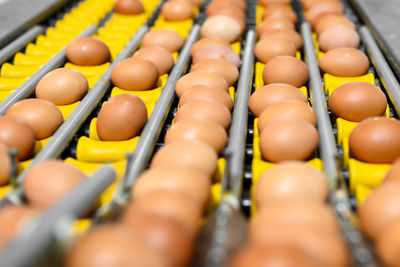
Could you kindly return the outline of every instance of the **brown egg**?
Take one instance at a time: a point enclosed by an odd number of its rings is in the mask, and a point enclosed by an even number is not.
[[[37,98],[47,100],[57,105],[66,105],[74,103],[81,100],[85,96],[88,91],[88,82],[84,75],[78,71],[68,68],[60,68],[49,72],[38,82],[35,93]]]
[[[339,25],[347,27],[355,31],[356,29],[354,24],[348,19],[342,16],[337,16],[332,15],[328,16],[324,16],[318,23],[315,28],[315,32],[319,35],[320,34],[327,29],[333,26],[339,26]]]
[[[344,11],[343,5],[338,1],[336,2],[331,2],[323,3],[316,5],[315,5],[306,12],[305,17],[308,22],[312,24],[313,24],[316,18],[324,13],[334,13],[339,15],[343,14],[343,9]]]
[[[328,12],[324,12],[321,14],[317,15],[317,17],[313,20],[311,24],[312,28],[315,31],[316,26],[324,19],[329,16],[340,17],[344,16],[340,14],[339,15],[337,11],[326,11]]]
[[[278,162],[290,160],[306,160],[314,154],[319,142],[319,137],[316,128],[311,124],[303,120],[295,119],[285,119],[272,122],[265,127],[260,135],[260,139],[259,144],[262,156],[265,160],[273,162]]]
[[[287,5],[291,3],[291,1],[289,0],[260,0],[258,3],[258,4],[266,7],[270,5],[278,4]]]
[[[135,57],[121,60],[112,70],[111,75],[111,79],[114,85],[120,88],[125,90],[140,91],[148,90],[154,88],[156,83],[158,79],[158,70],[155,64],[148,60]]]
[[[55,204],[81,183],[85,178],[84,174],[79,170],[67,164],[60,160],[47,160],[34,166],[29,170],[23,183],[25,191],[25,195],[29,204],[33,207],[44,210],[49,208]]]
[[[284,101],[270,105],[262,112],[259,118],[258,125],[258,129],[260,134],[266,126],[270,123],[274,121],[285,119],[299,119],[304,120],[316,126],[317,121],[316,120],[316,116],[314,110],[310,106],[305,103],[301,101],[293,100]]]
[[[169,0],[163,6],[161,12],[164,17],[166,21],[181,21],[189,19],[193,17],[194,15],[194,9],[193,5],[189,2],[185,1]]]
[[[66,267],[99,267],[122,266],[141,266],[164,267],[170,266],[168,262],[162,256],[136,237],[133,234],[125,225],[110,225],[102,225],[98,226],[76,241],[70,249],[66,258]]]
[[[147,121],[147,110],[143,101],[138,96],[127,94],[121,94],[123,95],[118,95],[112,98],[103,105],[98,115],[97,122],[97,132],[101,140],[108,141],[114,141],[127,140],[139,135]]]
[[[4,185],[8,184],[11,176],[11,159],[8,153],[8,148],[4,145],[0,143],[0,185]]]
[[[311,8],[316,5],[318,5],[324,3],[332,3],[337,4],[341,2],[337,0],[304,0],[302,1],[301,1],[304,8],[307,10]]]
[[[174,65],[175,64],[174,59],[171,53],[166,49],[160,46],[149,46],[141,48],[134,53],[133,57],[137,57],[143,59],[149,60],[150,61],[157,67],[159,75],[162,75],[170,72]]]
[[[348,48],[345,47],[341,48],[337,48],[329,51],[320,58],[319,63],[321,70],[332,75],[343,77],[347,77],[358,76],[364,75],[368,70],[369,66],[369,61],[367,56],[362,52],[354,48]]]
[[[186,230],[193,236],[196,234],[199,228],[199,220],[201,215],[202,207],[200,206],[190,198],[183,194],[164,190],[158,191],[150,192],[135,200],[127,208],[123,217],[122,221],[129,221],[131,217],[137,216],[139,214],[151,214],[161,216],[175,220],[182,225],[182,227]]]
[[[141,43],[142,47],[151,46],[160,46],[165,48],[171,52],[176,52],[180,50],[184,44],[184,40],[179,34],[172,30],[166,29],[156,29],[149,31],[144,37]]]
[[[386,266],[398,266],[399,261],[400,243],[399,244],[400,236],[400,226],[399,222],[395,222],[387,228],[383,229],[383,231],[378,237],[376,246],[378,254],[381,259]]]
[[[350,82],[344,84],[333,91],[329,99],[329,106],[332,112],[338,117],[351,121],[359,122],[369,117],[384,115],[387,105],[386,95],[376,86],[366,82]]]
[[[283,200],[291,198],[307,199],[311,201],[317,201],[322,203],[327,199],[329,192],[329,187],[328,180],[325,174],[317,169],[302,162],[291,161],[278,164],[264,173],[256,184],[255,197],[258,206],[261,210],[268,202],[279,200]]]
[[[375,189],[366,199],[364,203],[358,208],[358,215],[362,230],[370,238],[376,240],[383,234],[385,230],[395,223],[399,221],[400,217],[400,183],[396,182],[392,182],[383,184]]]
[[[276,266],[289,267],[315,267],[320,266],[313,259],[304,253],[297,249],[286,246],[265,246],[257,244],[258,245],[253,244],[251,245],[246,245],[236,253],[234,255],[232,259],[229,259],[229,267],[272,267]]]
[[[158,151],[154,156],[151,162],[151,167],[175,166],[180,167],[190,168],[194,170],[198,171],[207,175],[211,178],[215,173],[217,169],[217,162],[218,158],[216,153],[211,146],[201,141],[197,140],[178,140],[165,146]]]
[[[199,99],[211,99],[215,101],[219,102],[226,106],[229,110],[232,110],[233,106],[233,101],[230,95],[226,92],[215,87],[211,86],[199,85],[195,85],[197,86],[190,87],[184,92],[180,98],[179,102],[179,106],[181,107],[192,100]]]
[[[297,87],[301,87],[308,81],[309,77],[309,73],[307,65],[302,61],[294,57],[288,56],[279,56],[269,60],[265,67],[262,74],[263,78],[265,84],[278,83],[287,83]]]
[[[400,157],[400,141],[398,137],[400,133],[400,121],[382,117],[373,117],[364,120],[354,128],[350,135],[349,141],[350,155],[361,161],[372,163],[391,163],[399,157]]]
[[[197,119],[211,121],[219,124],[226,129],[230,125],[231,121],[231,115],[229,109],[222,104],[216,101],[209,99],[195,99],[189,102],[188,102],[183,106],[179,109],[174,119],[175,122],[185,119]]]
[[[240,59],[238,55],[232,50],[232,48],[220,45],[207,45],[202,48],[196,52],[192,59],[192,64],[196,64],[204,60],[211,59],[218,59],[227,61],[233,64],[238,68],[240,67]]]
[[[239,72],[235,65],[229,62],[222,59],[206,59],[199,62],[196,64],[191,68],[191,72],[200,71],[209,71],[214,72],[220,75],[225,78],[225,79],[228,83],[229,86],[235,84],[238,79],[239,75]]]
[[[35,138],[34,133],[31,127],[21,119],[9,116],[0,116],[0,143],[5,145],[9,148],[14,148],[18,150],[18,160],[22,161],[28,159],[32,156],[35,144]]]
[[[14,104],[7,110],[6,115],[19,118],[28,124],[32,129],[37,140],[45,139],[53,135],[54,133],[64,121],[63,116],[61,112],[57,107],[57,106],[47,100],[31,98],[22,100]]]
[[[158,167],[152,167],[141,174],[132,188],[131,195],[133,200],[138,199],[151,192],[158,191],[168,191],[183,194],[192,199],[201,206],[204,206],[208,199],[210,194],[210,180],[208,176],[202,173],[189,168],[178,167],[174,166],[162,166]]]
[[[294,44],[289,40],[285,38],[277,37],[267,37],[269,38],[264,38],[257,42],[254,53],[257,59],[261,62],[265,64],[270,60],[275,57],[280,56],[296,56],[296,48]]]
[[[195,43],[192,47],[191,50],[191,57],[192,57],[201,49],[206,46],[211,45],[219,45],[231,48],[231,44],[221,39],[215,38],[203,38]]]
[[[123,222],[132,232],[137,238],[154,251],[160,254],[164,258],[169,260],[170,266],[187,266],[191,257],[193,249],[193,237],[176,221],[163,216],[159,216],[151,214],[138,214],[129,217],[129,220],[124,220]]]
[[[297,88],[293,86],[288,84],[278,83],[274,83],[262,87],[254,92],[251,96],[248,104],[251,111],[258,118],[264,110],[269,106],[276,103],[283,101],[292,100],[297,100],[302,102],[307,103],[307,100],[304,94]]]
[[[128,15],[132,15],[144,13],[144,9],[143,5],[140,0],[116,0],[114,7],[116,13],[121,14]]]
[[[232,7],[237,8],[243,11],[245,11],[247,6],[246,1],[238,0],[213,0],[207,7],[206,12],[207,16],[211,15],[214,11],[222,9],[230,8]]]
[[[229,87],[227,82],[224,77],[220,75],[210,71],[195,71],[197,72],[192,72],[185,75],[180,78],[177,83],[175,89],[176,94],[181,97],[186,90],[191,87],[200,85],[203,86],[210,86],[218,88],[227,92]]]
[[[357,48],[359,45],[359,41],[360,41],[358,33],[346,26],[337,25],[339,26],[332,26],[323,31],[319,36],[318,39],[319,46],[322,51],[328,51],[336,48],[343,47],[348,47]]]
[[[297,21],[297,17],[296,13],[292,10],[283,5],[272,5],[265,8],[265,9],[262,15],[262,20],[264,20],[272,18],[285,18],[289,20],[293,23],[296,23]]]
[[[242,25],[237,21],[230,16],[222,15],[218,15],[207,18],[201,28],[201,36],[207,38],[216,38],[221,39],[227,42],[232,43],[238,39],[242,32]]]
[[[102,41],[92,37],[83,37],[74,40],[66,46],[66,56],[69,61],[75,65],[88,66],[100,65],[108,61],[109,61],[111,55],[108,46]]]
[[[395,160],[388,172],[387,172],[383,181],[383,183],[387,183],[393,181],[400,181],[400,159],[396,159],[398,160]]]
[[[232,18],[237,21],[240,25],[242,33],[245,30],[246,26],[245,22],[246,18],[246,16],[244,12],[240,9],[233,7],[235,6],[230,6],[222,9],[215,10],[212,14],[208,15],[208,17],[210,17],[220,15],[224,15]]]
[[[276,29],[280,29],[295,30],[294,25],[289,19],[283,18],[271,18],[263,21],[257,28],[257,36],[260,36],[265,32],[269,30]]]
[[[303,46],[303,44],[302,37],[295,31],[294,30],[282,29],[272,29],[266,31],[260,36],[260,40],[264,39],[265,38],[276,37],[285,38],[289,40],[295,45],[297,51],[298,50]]]
[[[194,5],[198,7],[200,7],[204,0],[189,0],[190,4],[191,2],[193,6]],[[181,0],[184,1],[188,1],[186,0]]]
[[[227,134],[224,128],[219,124],[215,122],[206,120],[192,119],[184,119],[174,123],[168,130],[165,136],[164,142],[168,145],[168,144],[177,140],[199,140],[204,142],[208,144],[215,150],[217,154],[220,154],[223,148],[226,146],[228,138]]]

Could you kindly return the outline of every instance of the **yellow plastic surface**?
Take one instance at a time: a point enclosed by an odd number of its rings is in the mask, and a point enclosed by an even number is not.
[[[9,63],[4,63],[1,67],[0,73],[1,77],[6,78],[25,78],[30,76],[39,70],[40,66],[16,66]]]
[[[61,50],[57,47],[48,47],[38,46],[32,43],[30,43],[26,46],[25,53],[25,54],[29,55],[46,56],[51,56],[56,54]]]
[[[0,91],[8,91],[17,89],[17,88],[25,82],[27,78],[6,78],[0,77]]]
[[[36,39],[36,45],[43,47],[58,47],[60,50],[64,48],[71,40],[70,39],[72,38],[55,38],[47,37],[43,35],[39,35]]]
[[[49,55],[40,56],[34,55],[28,55],[18,52],[14,57],[14,62],[13,60],[14,65],[19,66],[28,66],[43,65],[48,62],[51,58],[51,56]]]
[[[66,68],[71,68],[76,70],[80,72],[86,77],[100,76],[107,70],[110,65],[109,61],[101,65],[91,66],[79,66],[68,62],[63,66]]]
[[[99,163],[80,161],[70,157],[69,157],[65,159],[66,163],[75,167],[82,171],[86,176],[91,176],[98,170],[102,167],[107,166],[109,166],[113,168],[116,172],[116,180],[119,180],[123,175],[125,171],[127,160],[125,159],[118,161],[117,161],[110,163]]]
[[[116,87],[114,87],[111,92],[111,97],[114,97],[118,95],[125,94],[130,94],[135,95],[142,99],[144,103],[153,103],[157,101],[162,91],[162,87],[159,87],[151,90],[143,91],[132,91],[126,90]]]
[[[9,90],[7,91],[0,91],[0,102],[3,101],[10,95],[15,91],[13,90]]]
[[[63,116],[64,120],[66,120],[69,116],[79,104],[81,102],[79,101],[76,102],[72,104],[66,105],[59,105],[57,106],[61,112]]]
[[[373,74],[372,73],[368,73],[364,75],[360,76],[352,77],[342,77],[334,76],[326,73],[323,75],[325,84],[324,89],[326,90],[324,91],[329,93],[329,95],[338,87],[346,83],[356,81],[361,81],[369,83],[375,85],[375,78]]]

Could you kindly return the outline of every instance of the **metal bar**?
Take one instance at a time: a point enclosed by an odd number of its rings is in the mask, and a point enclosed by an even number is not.
[[[34,93],[37,84],[43,76],[52,70],[57,68],[61,66],[65,62],[66,52],[66,48],[64,48],[52,58],[44,65],[34,74],[26,81],[19,87],[8,97],[4,101],[0,103],[0,115],[4,115],[10,106],[17,102],[30,96]],[[76,38],[92,35],[97,29],[97,25],[91,25]]]
[[[34,264],[52,244],[55,240],[54,228],[58,221],[68,215],[75,218],[80,216],[89,209],[98,198],[101,193],[115,180],[116,173],[112,168],[107,166],[102,168],[91,177],[86,179],[70,193],[36,221],[32,226],[28,226],[17,239],[7,246],[2,252],[0,256],[0,266],[17,267],[21,267],[30,266]]]
[[[20,36],[2,49],[0,51],[0,65],[7,61],[8,60],[17,52],[21,50],[30,42],[34,40],[37,36],[45,31],[45,28],[42,26],[36,25]]]
[[[400,86],[394,74],[386,60],[383,54],[374,40],[370,31],[365,25],[360,28],[360,34],[363,41],[367,49],[367,52],[370,57],[372,62],[376,69],[381,80],[392,103],[396,110],[397,114],[400,114]]]

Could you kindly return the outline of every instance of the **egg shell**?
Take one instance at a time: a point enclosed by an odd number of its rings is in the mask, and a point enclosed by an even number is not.
[[[291,41],[295,45],[296,49],[297,50],[298,50],[303,46],[303,42],[302,38],[296,31],[287,29],[272,29],[266,31],[260,36],[260,40],[265,39],[263,38],[276,37],[285,38]]]
[[[297,17],[296,13],[292,10],[283,5],[272,5],[267,7],[266,7],[263,13],[262,14],[262,20],[264,20],[272,18],[283,18],[281,17],[288,19],[293,23],[296,23],[297,21]]]
[[[136,57],[121,60],[112,70],[111,75],[111,79],[114,85],[120,88],[125,90],[136,91],[141,91],[148,90],[154,88],[158,79],[158,70],[156,66],[151,61],[143,59]]]
[[[294,24],[288,19],[284,18],[271,18],[263,21],[261,23],[257,28],[257,36],[260,36],[265,32],[269,30],[276,29],[280,29],[295,30]]]
[[[331,15],[329,16],[325,16],[318,21],[318,23],[315,28],[315,32],[319,35],[325,31],[327,29],[333,26],[339,26],[339,25],[347,27],[352,30],[356,31],[355,25],[350,20],[345,17],[337,15],[338,16]]]
[[[277,4],[287,5],[291,3],[291,1],[289,0],[262,0],[258,1],[258,4],[266,7],[270,5]]]
[[[25,195],[30,206],[42,210],[46,210],[55,204],[64,197],[84,180],[85,178],[84,174],[79,170],[67,164],[60,160],[47,160],[32,167],[27,173],[26,177],[23,182],[23,184],[25,191]]]
[[[211,15],[212,11],[222,9],[233,7],[238,8],[243,11],[245,11],[247,6],[246,1],[238,0],[213,0],[207,7],[206,12],[207,16]]]
[[[233,51],[231,47],[228,47],[220,45],[207,45],[202,48],[196,52],[192,59],[192,64],[196,64],[204,60],[211,59],[219,59],[227,61],[233,64],[238,68],[240,67],[240,59],[238,55]]]
[[[180,167],[190,168],[197,171],[207,175],[211,178],[215,173],[217,169],[217,162],[218,158],[216,153],[211,146],[201,141],[197,140],[178,140],[165,146],[158,151],[154,156],[151,162],[151,167],[175,166]]]
[[[384,115],[387,105],[386,95],[376,86],[366,82],[350,82],[342,85],[333,91],[329,99],[329,106],[331,110],[336,116],[350,121],[359,122],[369,117]]]
[[[46,100],[40,99],[33,99],[26,99],[19,101],[11,106],[7,111],[5,115],[16,117],[22,120],[28,124],[32,129],[37,140],[45,139],[53,135],[54,133],[64,121],[63,116],[60,110],[52,103]]]
[[[179,109],[174,119],[175,122],[185,119],[195,119],[211,121],[219,124],[226,129],[230,125],[231,121],[231,115],[229,109],[222,104],[216,101],[209,99],[195,99],[188,102],[183,106]]]
[[[259,118],[258,125],[258,131],[261,133],[266,126],[270,123],[274,121],[285,119],[300,119],[308,122],[316,126],[317,121],[316,120],[316,116],[314,110],[310,106],[305,103],[301,101],[293,100],[288,100],[273,104],[267,107],[261,114]]]
[[[11,159],[8,153],[8,147],[0,143],[0,185],[5,185],[9,183],[9,181],[11,174]]]
[[[400,241],[400,227],[399,222],[395,222],[389,227],[384,229],[377,239],[376,244],[377,252],[380,258],[386,266],[398,266],[399,259],[400,244],[399,239]]]
[[[298,87],[305,85],[309,78],[309,74],[308,67],[304,62],[294,57],[288,56],[279,56],[270,60],[265,66],[262,73],[264,84],[279,83],[287,83],[292,85]]]
[[[185,75],[180,78],[177,83],[175,89],[176,94],[181,97],[183,93],[191,87],[200,85],[203,86],[212,86],[228,92],[229,87],[227,82],[224,77],[214,72],[208,71],[195,71],[197,72],[192,72]]]
[[[160,46],[147,46],[138,50],[134,53],[133,57],[137,57],[143,59],[149,60],[150,61],[157,67],[159,76],[170,72],[174,65],[175,64],[174,59],[171,53],[166,49]]]
[[[326,29],[319,35],[318,40],[319,46],[322,51],[328,51],[336,48],[343,47],[348,47],[357,48],[359,45],[359,41],[360,41],[358,33],[348,27],[339,25],[340,26],[332,26]]]
[[[176,52],[180,50],[184,44],[184,40],[179,34],[172,30],[166,29],[156,29],[149,31],[143,38],[141,45],[142,47],[151,46],[160,46],[165,48],[171,52]]]
[[[302,1],[301,1],[304,8],[304,9],[308,10],[314,6],[317,5],[324,3],[329,3],[334,2],[332,3],[337,4],[341,2],[337,0],[304,0]]]
[[[31,127],[21,119],[9,116],[0,116],[0,143],[5,145],[9,148],[14,148],[18,150],[18,160],[26,160],[32,156],[35,144],[35,138],[34,133]]]
[[[214,72],[222,76],[227,82],[229,86],[231,86],[237,82],[239,75],[239,71],[235,65],[229,62],[222,59],[204,59],[196,64],[191,68],[191,72],[200,71],[209,71]]]
[[[251,111],[258,118],[264,110],[269,106],[276,103],[283,101],[292,100],[297,100],[302,102],[307,103],[307,100],[304,94],[297,88],[289,84],[279,83],[272,83],[261,88],[255,91],[251,96],[248,104]]]
[[[245,31],[246,25],[245,23],[246,17],[245,13],[241,10],[236,8],[230,7],[228,8],[226,8],[217,10],[208,16],[210,18],[213,16],[224,15],[232,18],[238,22],[241,28],[241,32]]]
[[[109,60],[111,56],[110,51],[107,45],[102,41],[92,37],[84,37],[80,38],[77,38],[67,45],[66,50],[66,56],[68,60],[72,63],[76,65],[85,66],[92,66],[99,65],[103,64]]]
[[[231,48],[231,47],[230,43],[218,38],[205,38],[201,39],[194,44],[191,49],[191,57],[192,57],[201,49],[206,46],[211,45],[219,45]]]
[[[126,94],[118,95],[112,98],[103,105],[98,115],[97,122],[97,132],[101,140],[108,141],[116,141],[127,140],[139,135],[147,121],[147,111],[146,106],[140,98],[134,95]]]
[[[203,2],[203,0],[189,0],[190,4],[191,2],[193,6],[194,5],[198,7],[200,7]],[[180,0],[183,1],[188,1],[186,0]]]
[[[319,65],[321,70],[332,75],[343,77],[347,77],[360,76],[365,74],[368,70],[370,64],[368,58],[364,53],[357,49],[353,48],[342,47],[330,50],[321,57],[319,61]]]
[[[238,39],[242,32],[242,27],[238,21],[229,16],[223,15],[218,15],[207,18],[201,28],[201,36],[207,38],[218,38],[230,43],[234,42]]]
[[[260,135],[259,144],[262,156],[266,160],[272,162],[278,162],[290,160],[306,160],[312,156],[318,146],[319,140],[319,136],[315,127],[311,124],[303,120],[295,119],[283,119],[285,120],[280,120],[269,123],[263,130]]]
[[[158,253],[149,247],[145,245],[143,241],[139,240],[125,225],[117,224],[107,224],[98,226],[78,239],[69,250],[66,259],[66,267],[99,267],[122,266],[141,266],[164,267],[170,266],[168,262]]]
[[[84,75],[78,71],[73,69],[67,68],[60,68],[52,71],[46,74],[38,83],[36,87],[35,93],[37,98],[47,100],[51,102],[56,105],[69,105],[81,100],[85,96],[88,91],[88,82]]]
[[[334,13],[342,16],[344,8],[343,5],[339,2],[325,2],[327,3],[323,3],[316,5],[315,5],[306,12],[305,17],[307,21],[308,22],[312,24],[313,24],[315,19],[319,16],[325,13]]]
[[[383,183],[385,183],[393,181],[400,181],[400,159],[396,159],[398,160],[395,160],[388,172],[387,172],[383,181]]]
[[[254,52],[257,60],[265,64],[266,63],[273,58],[279,56],[296,56],[296,48],[294,44],[289,39],[278,37],[266,37],[257,42]]]
[[[232,110],[234,104],[232,99],[230,95],[225,91],[218,88],[212,86],[196,85],[197,86],[190,87],[185,91],[184,92],[180,98],[179,102],[179,106],[182,107],[188,102],[195,99],[211,99],[215,101],[219,102],[223,104],[230,110]]]
[[[134,15],[144,13],[145,10],[143,5],[140,0],[116,0],[114,7],[116,13],[126,15]]]
[[[194,9],[193,5],[189,2],[185,1],[170,0],[165,3],[162,8],[161,12],[164,17],[166,21],[181,21],[189,19],[193,17],[194,15]]]

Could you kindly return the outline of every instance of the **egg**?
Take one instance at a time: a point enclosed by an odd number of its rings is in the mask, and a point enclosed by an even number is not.
[[[230,43],[234,42],[238,39],[242,32],[242,26],[236,20],[229,16],[223,15],[218,15],[207,18],[204,23],[201,27],[201,36],[207,38],[218,38]]]
[[[311,24],[312,28],[315,31],[316,26],[318,25],[320,21],[321,21],[327,17],[333,16],[336,17],[341,17],[343,16],[339,13],[332,11],[328,11],[317,15],[310,24]],[[337,26],[336,24],[335,26]]]
[[[332,26],[326,29],[318,36],[318,40],[319,46],[322,51],[328,51],[336,48],[343,47],[348,47],[357,48],[359,45],[359,41],[360,41],[358,33],[348,27],[339,25],[337,26]]]
[[[316,128],[311,124],[303,120],[295,119],[286,119],[282,120],[274,121],[265,126],[260,135],[259,145],[262,156],[265,160],[272,162],[278,162],[290,160],[306,160],[314,154],[319,142],[319,137]]]
[[[158,79],[158,70],[155,64],[148,60],[143,59],[136,57],[121,60],[112,70],[111,75],[111,79],[114,85],[120,88],[125,90],[136,91],[141,91],[148,90],[154,88]]]
[[[343,77],[347,77],[360,76],[365,74],[368,70],[370,64],[368,58],[364,53],[357,49],[353,48],[342,47],[330,50],[321,57],[319,61],[319,65],[321,70],[332,75]]]
[[[18,102],[12,105],[7,111],[5,115],[7,115],[21,119],[31,127],[37,140],[41,140],[49,137],[53,135],[54,133],[64,121],[63,116],[60,110],[52,103],[46,100],[40,99],[33,99],[25,99]]]
[[[257,60],[265,64],[271,59],[278,56],[296,56],[296,48],[294,44],[289,40],[285,38],[275,37],[270,37],[268,38],[264,38],[257,42],[254,52]]]
[[[235,84],[238,79],[239,75],[239,72],[235,65],[229,62],[222,59],[204,59],[196,64],[191,68],[191,72],[202,71],[209,71],[214,72],[220,75],[225,78],[225,79],[228,83],[229,86]]]
[[[233,64],[238,68],[240,67],[240,59],[238,55],[232,50],[232,48],[220,45],[207,45],[202,48],[196,52],[192,59],[192,64],[196,64],[204,60],[211,59],[219,59],[227,61]]]
[[[261,133],[265,127],[270,123],[274,121],[285,119],[300,119],[308,122],[316,126],[317,121],[316,120],[316,116],[314,110],[310,106],[303,102],[295,100],[288,100],[273,104],[267,107],[261,114],[259,118],[258,125],[258,129]]]
[[[237,8],[243,11],[245,11],[247,5],[245,1],[239,0],[213,0],[207,7],[206,12],[207,16],[211,15],[213,11],[223,9],[230,8],[232,7]]]
[[[147,46],[140,49],[134,53],[133,57],[135,57],[148,60],[150,61],[157,67],[159,76],[170,72],[173,67],[175,63],[174,59],[171,53],[166,49],[160,46]]]
[[[366,199],[364,203],[358,208],[358,215],[360,224],[363,231],[368,237],[374,240],[378,239],[387,228],[400,220],[400,182],[392,182],[383,184],[375,189]]]
[[[262,20],[264,20],[272,18],[285,18],[289,19],[292,23],[296,23],[297,21],[297,17],[296,13],[292,10],[283,5],[273,5],[266,7],[263,13],[262,14]]]
[[[396,159],[398,160],[395,160],[388,172],[387,172],[383,181],[383,183],[385,183],[393,181],[400,181],[400,159]]]
[[[201,206],[204,206],[208,199],[210,194],[210,189],[211,183],[209,178],[207,175],[189,168],[170,166],[162,166],[160,167],[154,167],[147,170],[140,175],[131,190],[131,195],[133,200],[138,199],[151,192],[158,191],[169,191],[183,194],[192,199]]]
[[[194,16],[194,9],[193,5],[189,2],[176,0],[170,0],[165,3],[162,8],[161,13],[164,17],[166,21],[181,21],[185,20],[190,19]]]
[[[227,134],[224,128],[219,124],[215,122],[206,120],[192,119],[184,119],[174,123],[168,130],[165,137],[164,141],[166,145],[177,140],[199,140],[204,142],[208,144],[215,150],[217,154],[221,153],[223,148],[226,146],[228,138]]]
[[[258,4],[266,7],[270,5],[277,4],[287,5],[291,3],[291,1],[289,0],[261,0],[257,3],[260,3]]]
[[[4,145],[0,143],[0,185],[4,185],[8,184],[11,176],[11,167],[12,169],[11,163],[11,159],[8,153],[8,148]]]
[[[133,234],[125,225],[116,225],[106,224],[98,226],[78,239],[69,250],[65,262],[66,267],[99,267],[122,266],[141,266],[164,267],[170,266],[167,260],[136,237]]]
[[[177,83],[175,89],[176,94],[181,97],[183,93],[191,87],[200,85],[205,86],[210,86],[218,88],[227,92],[229,87],[227,82],[224,77],[216,73],[209,71],[195,71],[197,72],[192,72],[185,75],[180,78]]]
[[[269,18],[271,19],[267,19],[261,22],[257,28],[257,36],[260,36],[265,32],[269,30],[276,29],[280,29],[295,30],[294,25],[289,19],[283,18]]]
[[[172,30],[166,29],[156,29],[149,31],[143,38],[141,45],[142,47],[151,46],[160,46],[166,48],[168,51],[172,52],[176,52],[180,50],[183,46],[184,44],[184,40],[179,34]]]
[[[124,224],[129,227],[135,237],[144,242],[147,246],[161,255],[168,260],[171,265],[169,266],[187,266],[191,257],[193,249],[193,239],[189,233],[176,221],[165,217],[149,214],[138,214],[129,218],[129,220],[124,220]]]
[[[225,91],[215,87],[211,86],[200,85],[196,85],[196,86],[189,87],[182,95],[179,100],[179,106],[181,107],[192,100],[199,99],[211,99],[215,101],[219,102],[226,106],[229,110],[232,110],[233,106],[233,101],[230,95]]]
[[[150,192],[135,200],[128,206],[122,218],[122,222],[130,221],[132,217],[136,216],[139,214],[150,214],[159,216],[163,216],[170,219],[176,220],[189,234],[193,236],[198,232],[201,209],[197,202],[192,201],[192,199],[183,194],[164,190],[162,191],[158,191]]]
[[[376,163],[391,163],[399,157],[400,157],[400,141],[398,137],[400,133],[400,121],[393,119],[381,117],[373,117],[364,120],[354,128],[350,135],[349,142],[350,155],[363,162]]]
[[[203,38],[195,43],[192,47],[191,50],[191,57],[192,57],[200,50],[204,47],[210,45],[219,45],[231,48],[231,47],[230,43],[218,38]]]
[[[127,140],[139,135],[147,121],[147,111],[146,106],[140,98],[134,95],[126,94],[122,94],[114,97],[105,103],[98,114],[97,123],[97,132],[100,139],[106,141],[116,141]]]
[[[262,175],[258,181],[255,188],[255,197],[257,205],[261,209],[271,201],[283,200],[292,198],[299,199],[307,199],[311,201],[316,201],[323,203],[327,198],[329,194],[329,185],[328,180],[325,174],[317,169],[302,162],[289,161],[278,164],[271,168]]]
[[[47,160],[34,166],[29,170],[23,183],[26,198],[29,204],[33,207],[42,210],[46,210],[55,204],[81,183],[85,178],[84,174],[79,170],[67,164],[60,160]]]
[[[290,100],[295,100],[307,103],[307,100],[304,94],[297,88],[289,84],[279,83],[273,83],[262,87],[255,91],[251,96],[248,104],[251,111],[258,118],[264,110],[269,106],[276,103],[283,101]]]
[[[0,143],[5,145],[9,148],[13,148],[18,150],[18,160],[22,161],[28,159],[32,156],[35,144],[35,136],[33,131],[31,127],[21,119],[9,116],[0,116]]]
[[[102,41],[92,37],[82,37],[74,40],[66,46],[66,56],[68,60],[72,63],[76,65],[85,66],[91,66],[100,65],[109,61],[111,55],[108,46]]]
[[[309,77],[309,73],[307,65],[302,61],[294,57],[288,56],[279,56],[270,60],[265,66],[262,73],[264,84],[279,83],[287,83],[297,87],[301,87],[308,81]]]
[[[350,121],[359,122],[367,118],[375,116],[380,116],[384,114],[387,106],[387,102],[385,94],[376,86],[366,82],[350,82],[342,85],[333,91],[329,99],[329,106],[331,110],[336,116]]]
[[[115,3],[114,8],[116,13],[126,15],[134,15],[144,13],[145,10],[144,9],[143,5],[140,0],[116,0]]]
[[[333,2],[335,4],[341,3],[337,0],[304,0],[302,1],[301,1],[304,8],[305,9],[307,10],[311,8],[316,5],[318,5],[324,3],[329,3]]]
[[[348,19],[342,16],[337,16],[332,15],[328,16],[324,16],[318,23],[315,28],[315,32],[319,35],[320,34],[327,29],[333,26],[337,26],[341,25],[349,28],[355,31],[356,29],[354,24]]]
[[[166,145],[158,151],[154,156],[151,162],[151,167],[175,166],[180,167],[190,168],[199,172],[203,173],[207,175],[211,178],[216,173],[217,169],[217,162],[218,158],[216,153],[211,146],[201,141],[197,140],[176,140],[176,141]]]
[[[49,72],[39,81],[36,87],[35,92],[37,98],[46,100],[51,102],[56,105],[67,105],[75,103],[80,100],[85,96],[88,91],[88,82],[84,75],[78,71],[70,68],[60,68]]]
[[[232,18],[238,22],[241,28],[241,32],[243,32],[245,30],[246,26],[245,21],[246,21],[246,17],[245,13],[241,10],[232,6],[221,9],[219,9],[207,16],[210,18],[213,16],[224,15]]]
[[[303,46],[303,44],[302,37],[295,31],[294,30],[284,29],[273,29],[265,31],[260,37],[260,41],[261,40],[265,38],[275,37],[280,38],[285,38],[289,40],[295,45],[297,51],[298,50]]]
[[[194,5],[198,7],[200,7],[204,0],[192,0],[188,1],[190,2]],[[182,0],[185,1],[187,0]]]
[[[306,21],[312,24],[313,24],[315,19],[324,13],[334,13],[338,15],[339,15],[343,14],[343,10],[344,10],[343,6],[340,2],[336,1],[338,2],[331,2],[323,3],[316,5],[315,5],[308,10],[305,15]]]
[[[379,256],[383,262],[386,266],[398,266],[399,259],[400,245],[399,241],[400,239],[400,227],[399,222],[395,222],[389,227],[384,229],[382,233],[378,238],[376,244],[377,252]]]
[[[174,119],[175,122],[185,119],[197,119],[211,121],[219,124],[226,129],[230,125],[231,121],[231,115],[229,109],[222,104],[216,101],[209,99],[195,99],[187,103],[179,109]]]

